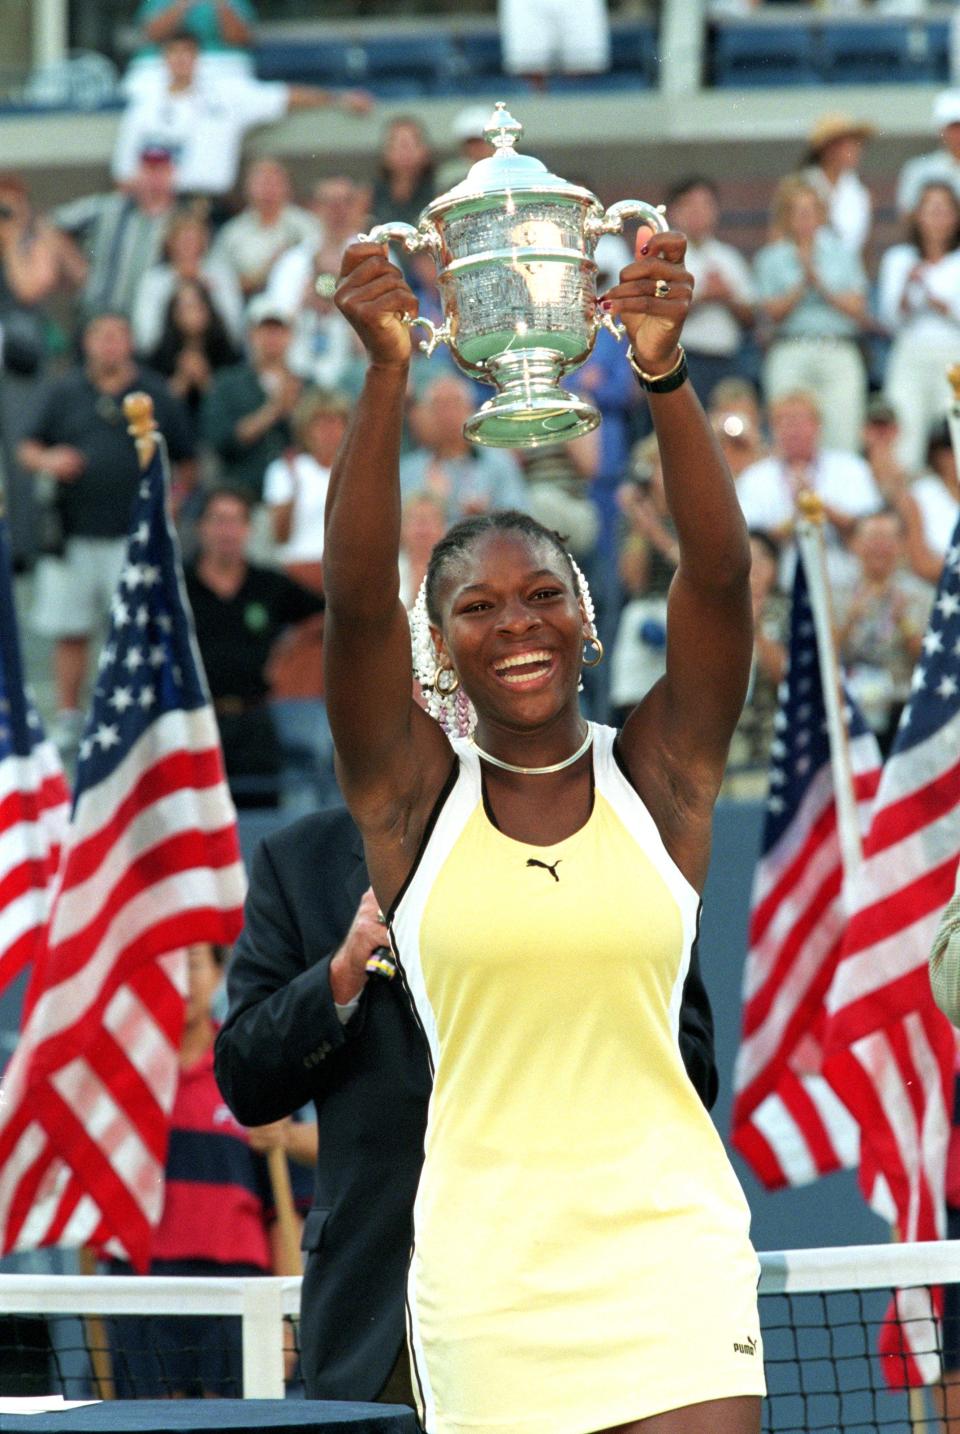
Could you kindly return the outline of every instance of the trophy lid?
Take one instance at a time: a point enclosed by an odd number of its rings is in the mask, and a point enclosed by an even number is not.
[[[550,172],[542,161],[531,155],[517,154],[515,146],[523,132],[523,126],[507,110],[504,102],[498,101],[484,131],[484,136],[494,147],[494,154],[476,162],[462,181],[430,204],[424,213],[429,217],[453,207],[456,203],[514,191],[542,191],[597,203],[591,191],[573,184]]]

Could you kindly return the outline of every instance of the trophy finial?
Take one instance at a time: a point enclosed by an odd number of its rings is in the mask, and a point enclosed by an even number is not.
[[[960,363],[955,363],[947,366],[946,375],[949,383],[953,392],[954,403],[960,403]]]
[[[523,125],[513,118],[507,110],[504,102],[498,101],[491,117],[484,131],[484,137],[499,152],[511,151],[523,132]]]

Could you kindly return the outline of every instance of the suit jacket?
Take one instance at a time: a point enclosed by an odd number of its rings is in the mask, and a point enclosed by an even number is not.
[[[370,977],[357,1012],[344,1028],[338,1017],[329,984],[329,963],[345,937],[368,881],[359,832],[345,809],[307,816],[262,842],[254,859],[243,930],[228,972],[229,1012],[215,1044],[216,1075],[225,1099],[239,1120],[252,1125],[277,1120],[313,1100],[320,1128],[314,1207],[305,1221],[303,1243],[306,1255],[301,1324],[302,1368],[309,1398],[373,1400],[384,1387],[404,1341],[405,1274],[412,1238],[412,1208],[420,1170],[430,1087],[425,1046],[399,981]],[[681,1006],[681,1051],[691,1079],[708,1108],[717,1095],[712,1016],[694,952]]]

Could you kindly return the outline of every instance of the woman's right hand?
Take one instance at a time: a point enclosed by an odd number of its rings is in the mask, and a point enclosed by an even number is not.
[[[410,328],[401,321],[404,316],[415,318],[419,310],[417,300],[399,269],[390,262],[383,246],[366,242],[357,242],[349,246],[344,253],[335,300],[337,307],[358,334],[373,365],[384,367],[407,366],[412,350]]]

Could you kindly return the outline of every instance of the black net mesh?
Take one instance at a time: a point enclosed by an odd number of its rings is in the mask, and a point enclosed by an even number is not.
[[[87,1317],[37,1316],[0,1317],[0,1395],[25,1396],[59,1393],[68,1399],[98,1398],[243,1397],[241,1320],[236,1317],[159,1316],[153,1317],[96,1315]],[[296,1392],[299,1383],[297,1323],[284,1321],[284,1341],[288,1392]]]

